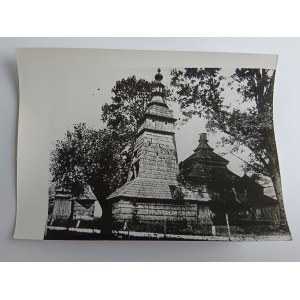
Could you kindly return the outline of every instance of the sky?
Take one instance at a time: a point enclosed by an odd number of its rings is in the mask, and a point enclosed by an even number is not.
[[[163,78],[162,83],[168,86],[171,78],[170,73],[171,69],[160,66],[149,68],[98,68],[91,66],[74,65],[68,69],[56,67],[49,72],[49,78],[51,99],[50,110],[50,148],[52,149],[56,141],[63,139],[65,134],[68,129],[72,129],[73,125],[77,123],[87,123],[87,125],[96,129],[105,127],[101,120],[101,108],[103,104],[111,102],[112,95],[111,91],[116,81],[135,75],[138,79],[142,78],[152,82],[157,71],[157,67],[161,67]],[[207,132],[205,126],[207,121],[197,116],[195,116],[183,125],[176,126],[175,135],[179,162],[191,155],[198,144],[199,133]],[[217,147],[217,143],[221,141],[223,135],[220,131],[215,134],[208,132],[209,145],[213,147],[216,153],[220,154],[229,161],[228,168],[232,171],[241,176],[245,173],[242,168],[242,161],[231,154],[224,155],[227,150],[223,148]],[[226,89],[223,95],[228,104],[235,105],[240,102],[239,95],[231,89]],[[183,117],[177,105],[169,105],[173,111],[174,117],[178,119]],[[226,76],[232,75],[235,69],[222,69],[221,75]],[[247,151],[239,154],[242,158],[247,160]]]

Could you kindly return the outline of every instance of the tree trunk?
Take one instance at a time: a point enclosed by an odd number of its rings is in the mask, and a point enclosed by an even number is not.
[[[112,203],[109,201],[105,200],[103,201],[99,201],[102,211],[101,224],[101,234],[102,238],[107,239],[111,239],[112,237]]]
[[[68,232],[72,224],[74,212],[74,205],[75,203],[73,202],[76,202],[71,200],[71,206],[70,215],[68,219],[67,226],[67,228]]]
[[[266,145],[267,155],[269,159],[269,171],[274,188],[277,200],[278,200],[280,219],[280,227],[284,230],[288,232],[289,232],[289,229],[286,216],[283,199],[281,180],[279,164],[278,156],[277,151],[274,131],[272,130],[268,132]]]
[[[287,222],[284,205],[283,201],[283,197],[282,192],[280,175],[277,171],[272,177],[272,180],[276,196],[278,201],[280,216],[280,224],[283,226],[287,226]]]
[[[281,179],[280,174],[279,167],[276,163],[274,164],[273,165],[273,170],[272,175],[271,177],[275,192],[279,207],[280,217],[280,225],[284,230],[289,231],[289,229],[286,216],[283,199],[282,188],[281,183]]]

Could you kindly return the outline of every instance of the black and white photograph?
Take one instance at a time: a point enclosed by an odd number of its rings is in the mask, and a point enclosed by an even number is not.
[[[154,65],[150,67],[106,67],[98,69],[90,65],[74,70],[55,69],[51,74],[57,74],[49,79],[49,177],[48,210],[44,236],[44,240],[180,240],[232,241],[291,240],[284,207],[278,159],[273,126],[273,96],[276,70],[263,68],[211,68],[198,66],[190,67]]]

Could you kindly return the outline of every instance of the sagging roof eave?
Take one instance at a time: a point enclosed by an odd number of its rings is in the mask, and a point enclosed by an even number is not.
[[[148,196],[150,197],[145,196],[141,197],[137,196],[123,195],[119,195],[112,197],[108,197],[107,200],[113,200],[128,199],[126,200],[131,199],[142,199],[153,200],[153,201],[157,200],[161,201],[159,200],[170,200],[174,201],[174,199],[170,197],[171,198],[159,197],[155,197],[157,198],[152,197]]]
[[[136,199],[145,200],[160,201],[164,200],[165,201],[170,201],[175,203],[190,202],[195,202],[205,204],[212,202],[214,201],[210,199],[209,200],[191,199],[187,198],[189,199],[184,198],[183,200],[175,200],[174,198],[156,197],[157,198],[144,196],[143,197],[126,195],[118,195],[113,197],[107,198],[107,200],[113,200],[115,201],[123,199],[126,200],[131,200]]]
[[[136,137],[136,138],[140,136],[142,133],[146,131],[154,133],[160,133],[162,135],[170,135],[174,136],[175,134],[175,132],[169,131],[163,131],[163,132],[159,130],[156,129],[144,128],[134,136]]]

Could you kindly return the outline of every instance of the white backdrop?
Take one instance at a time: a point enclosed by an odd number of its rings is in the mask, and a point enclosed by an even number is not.
[[[300,238],[299,217],[300,205],[297,198],[297,171],[299,164],[298,150],[300,145],[297,128],[300,128],[298,113],[300,106],[297,97],[300,93],[299,77],[300,57],[300,39],[276,38],[174,38],[167,39],[107,38],[3,38],[0,41],[0,123],[0,181],[1,201],[0,218],[1,222],[0,231],[0,260],[7,261],[153,261],[299,261],[300,255]],[[275,86],[275,129],[281,169],[283,189],[287,215],[293,238],[293,242],[257,242],[235,243],[197,242],[115,242],[111,241],[89,242],[19,241],[13,240],[12,235],[14,227],[16,200],[16,150],[18,95],[18,77],[14,51],[15,47],[67,47],[135,49],[160,50],[182,50],[228,52],[272,53],[279,54],[279,61]]]

